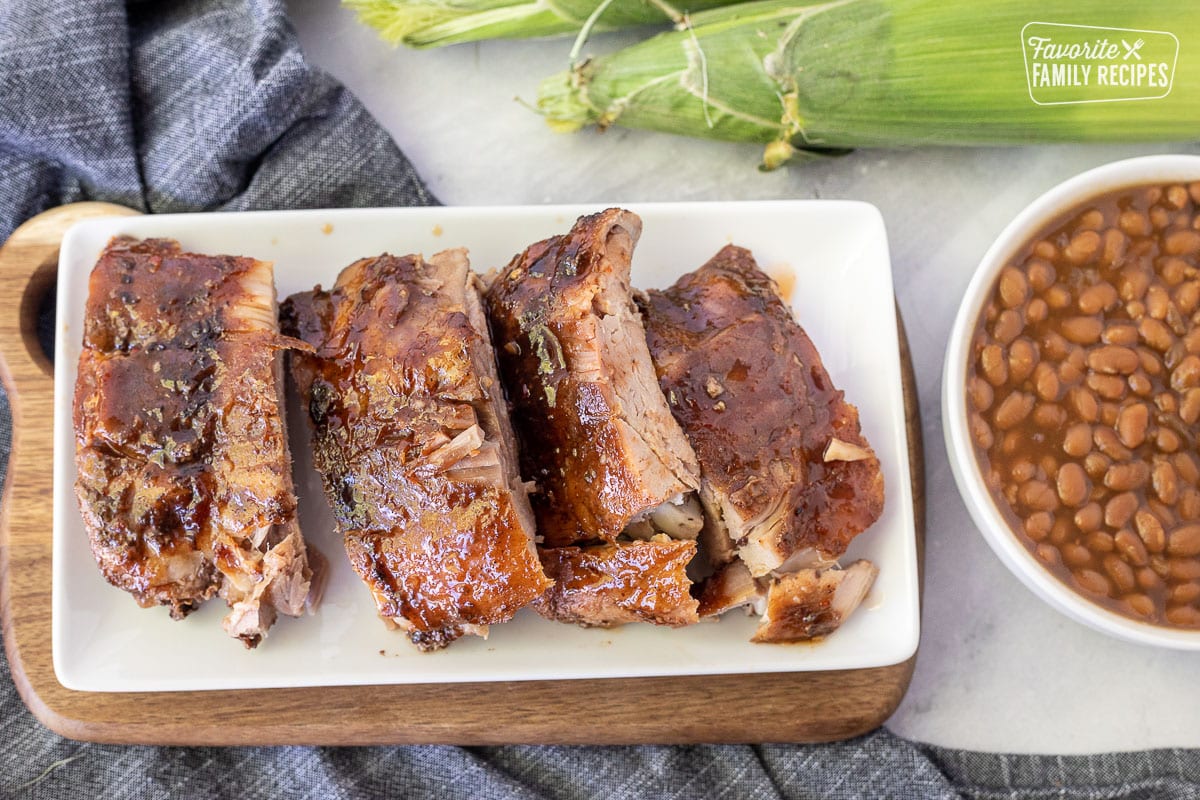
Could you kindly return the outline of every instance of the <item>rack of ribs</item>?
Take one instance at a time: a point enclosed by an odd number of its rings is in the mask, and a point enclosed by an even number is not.
[[[403,629],[420,650],[440,649],[466,633],[486,636],[489,625],[504,622],[550,587],[534,548],[534,519],[519,471],[516,450],[481,301],[478,278],[470,271],[464,249],[439,252],[427,261],[416,255],[361,259],[343,270],[331,291],[317,289],[292,296],[283,304],[284,329],[313,348],[292,355],[292,370],[311,424],[315,465],[321,476],[352,566],[368,586],[382,619]]]
[[[786,615],[781,604],[789,596],[801,607],[819,594],[815,588],[841,578],[831,574],[820,584],[816,576],[843,554],[851,540],[882,514],[884,490],[880,463],[861,432],[857,409],[845,400],[828,375],[813,344],[780,297],[773,281],[758,269],[750,252],[731,245],[664,291],[649,291],[642,299],[649,346],[668,405],[694,446],[701,469],[700,497],[708,521],[700,538],[716,575],[708,588],[762,607],[760,593],[766,592],[776,620]],[[775,585],[778,576],[808,568],[807,583],[789,577],[787,593]],[[721,613],[730,603],[702,602],[702,613]],[[760,630],[760,640],[766,641],[782,629],[777,625]],[[859,587],[860,569],[849,585]],[[842,598],[865,595],[856,591],[842,594]]]
[[[108,582],[131,593],[141,606],[166,605],[178,620],[217,594],[231,606],[223,628],[251,648],[259,643],[280,613],[297,617],[317,598],[309,555],[296,520],[290,456],[281,411],[282,351],[298,344],[279,335],[271,263],[248,258],[184,253],[175,240],[116,238],[106,247],[90,276],[83,345],[74,397],[78,502],[96,561]]]
[[[568,233],[531,245],[493,278],[485,299],[517,433],[521,443],[523,476],[538,486],[531,499],[544,545],[542,556],[553,576],[559,566],[574,562],[599,584],[651,553],[674,564],[686,549],[661,539],[694,539],[703,522],[693,494],[700,484],[696,457],[659,389],[640,314],[631,294],[630,261],[641,230],[641,219],[626,210],[611,209],[579,219]],[[537,608],[546,616],[580,624],[608,625],[629,619],[630,594],[654,592],[676,599],[678,607],[651,620],[677,625],[696,620],[696,605],[687,592],[691,585],[682,569],[650,569],[640,580],[609,581],[607,590],[586,600],[569,596],[581,583],[561,579]]]

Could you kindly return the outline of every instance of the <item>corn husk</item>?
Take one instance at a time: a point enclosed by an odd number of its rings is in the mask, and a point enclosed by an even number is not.
[[[613,30],[641,25],[670,22],[682,24],[689,13],[725,5],[739,0],[555,0],[391,0],[345,0],[345,5],[356,11],[362,22],[378,30],[385,40],[417,48],[427,48],[488,39],[514,39],[576,34],[594,21],[594,31]]]
[[[797,155],[868,146],[969,145],[1056,142],[1176,141],[1200,139],[1200,5],[1193,0],[1157,0],[1153,3],[1115,3],[1097,0],[980,3],[969,0],[849,0],[808,4],[791,0],[761,0],[693,15],[687,29],[666,33],[603,57],[586,60],[542,83],[538,106],[554,129],[570,131],[589,125],[640,128],[713,139],[766,144],[763,164],[770,169]],[[1137,31],[1111,33],[1114,43],[1141,38],[1169,42],[1156,32],[1168,32],[1180,42],[1168,95],[1159,99],[1038,104],[1027,79],[1024,29],[1043,19],[1070,26],[1104,26]]]

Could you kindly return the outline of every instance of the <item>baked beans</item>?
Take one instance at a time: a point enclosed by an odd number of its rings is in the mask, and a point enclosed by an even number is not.
[[[971,431],[979,461],[996,502],[1025,546],[1053,574],[1078,593],[1121,614],[1162,626],[1200,629],[1200,462],[1196,454],[1200,413],[1200,183],[1134,187],[1104,195],[1059,218],[1034,239],[1001,271],[975,331],[967,387]]]

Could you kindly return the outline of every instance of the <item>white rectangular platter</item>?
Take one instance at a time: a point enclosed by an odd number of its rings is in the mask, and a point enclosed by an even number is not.
[[[578,216],[600,210],[599,206],[407,208],[194,214],[111,218],[82,222],[68,231],[61,249],[58,282],[54,420],[53,660],[58,679],[66,688],[84,691],[163,691],[405,683],[497,681],[834,670],[876,667],[903,662],[915,652],[919,634],[918,571],[898,337],[886,232],[879,212],[868,204],[838,201],[628,204],[644,220],[643,236],[633,255],[633,285],[662,289],[731,242],[751,249],[763,269],[793,286],[792,304],[834,381],[860,410],[864,433],[880,457],[887,489],[883,518],[853,542],[845,560],[868,558],[881,568],[876,584],[858,612],[837,632],[818,644],[765,646],[748,642],[756,621],[736,611],[719,620],[676,630],[637,624],[605,631],[548,622],[527,608],[509,623],[492,627],[488,640],[466,637],[441,652],[422,654],[379,620],[368,592],[349,566],[309,457],[308,433],[294,406],[288,411],[301,524],[307,540],[325,554],[332,568],[318,613],[299,619],[281,618],[258,649],[249,651],[221,631],[224,602],[215,599],[180,623],[170,620],[165,609],[140,609],[129,595],[108,585],[96,567],[73,493],[75,476],[71,402],[79,355],[88,276],[103,246],[115,235],[176,238],[188,252],[250,256],[274,262],[278,297],[332,283],[341,269],[359,257],[423,252],[465,245],[477,272],[502,266],[530,243],[568,230]]]

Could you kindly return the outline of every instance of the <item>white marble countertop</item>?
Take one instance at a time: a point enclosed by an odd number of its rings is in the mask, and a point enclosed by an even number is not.
[[[1200,655],[1143,648],[1107,638],[1062,617],[1032,595],[994,556],[973,524],[953,484],[942,439],[940,405],[942,357],[954,313],[973,270],[994,237],[1025,204],[1054,184],[1084,169],[1118,158],[1162,152],[1200,152],[1200,146],[1073,146],[961,150],[873,151],[769,173],[756,171],[760,149],[624,131],[557,136],[515,98],[533,101],[539,80],[565,66],[570,41],[498,42],[421,52],[390,48],[332,0],[292,0],[290,8],[308,58],[346,83],[387,128],[438,197],[449,205],[796,198],[839,198],[869,201],[880,208],[888,226],[897,294],[913,351],[925,435],[927,524],[923,629],[915,675],[905,699],[887,725],[899,735],[939,745],[989,751],[1074,754],[1177,746],[1200,747]],[[592,49],[610,48],[620,37],[600,37]]]

